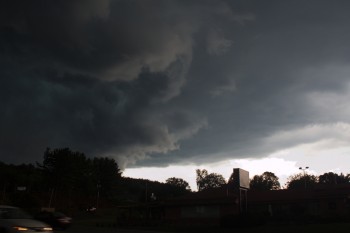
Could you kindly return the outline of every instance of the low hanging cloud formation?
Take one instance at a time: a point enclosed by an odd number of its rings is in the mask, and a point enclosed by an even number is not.
[[[213,30],[208,34],[207,43],[207,52],[212,55],[221,55],[227,52],[230,48],[232,44],[232,41],[227,39],[222,35],[218,32]]]
[[[179,142],[194,135],[207,124],[205,117],[185,109],[178,109],[166,104],[178,95],[186,82],[188,70],[192,62],[193,36],[201,27],[203,17],[214,15],[222,6],[211,8],[210,4],[196,4],[173,1],[91,1],[10,1],[1,9],[1,72],[1,89],[2,101],[0,154],[5,160],[18,162],[39,159],[45,147],[63,147],[68,146],[94,156],[113,156],[124,165],[143,158],[149,153],[166,153],[179,148]]]
[[[0,11],[0,105],[2,112],[0,116],[0,160],[16,163],[40,161],[45,148],[68,147],[85,153],[89,156],[109,156],[115,158],[121,167],[140,166],[164,166],[169,164],[210,162],[228,158],[261,157],[282,148],[281,144],[267,144],[270,138],[282,131],[295,131],[313,124],[325,124],[348,123],[348,109],[345,103],[333,114],[329,113],[323,103],[333,103],[349,95],[348,82],[349,73],[350,35],[347,29],[350,18],[345,10],[347,3],[330,8],[331,1],[295,1],[291,3],[251,1],[137,1],[102,0],[76,1],[15,0],[4,3]],[[287,147],[300,142],[291,137],[282,144]]]

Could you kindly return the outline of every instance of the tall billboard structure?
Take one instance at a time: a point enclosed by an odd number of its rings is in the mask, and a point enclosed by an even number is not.
[[[236,187],[240,188],[249,189],[249,181],[250,183],[249,176],[249,172],[245,170],[238,168],[234,168],[233,171],[233,175],[236,186]]]
[[[233,171],[233,177],[236,191],[238,192],[239,201],[239,205],[240,213],[243,214],[247,212],[247,192],[249,188],[249,181],[250,183],[249,176],[249,172],[245,170],[238,168],[234,168]]]

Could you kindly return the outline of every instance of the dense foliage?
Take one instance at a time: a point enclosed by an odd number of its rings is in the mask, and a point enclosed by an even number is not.
[[[143,179],[124,178],[115,159],[104,157],[87,158],[82,152],[73,151],[68,148],[54,149],[47,148],[44,154],[42,163],[14,165],[0,162],[0,204],[6,204],[19,206],[25,208],[53,207],[57,209],[84,210],[89,207],[99,207],[151,202],[185,195],[191,192],[188,182],[180,178],[172,177],[168,178],[165,183]],[[286,189],[312,189],[316,184],[327,185],[350,184],[350,175],[338,174],[331,172],[318,176],[308,174],[304,172],[290,176],[286,185]],[[195,170],[198,191],[222,187],[227,184],[224,177],[216,173],[209,173],[204,169]],[[260,175],[255,175],[250,182],[250,189],[255,190],[275,190],[280,189],[279,178],[273,173],[267,171]],[[228,184],[234,183],[232,174]]]
[[[346,175],[345,175],[342,173],[339,175],[335,173],[331,172],[327,172],[329,173],[324,173],[324,174],[319,176],[318,179],[318,183],[323,184],[339,184],[350,183],[350,174]]]
[[[265,171],[262,175],[256,175],[251,179],[250,184],[250,189],[255,190],[276,190],[280,189],[280,186],[279,179],[274,173]]]
[[[219,174],[215,173],[211,173],[209,174],[207,170],[203,169],[204,170],[198,169],[196,171],[197,177],[196,179],[198,191],[201,191],[213,188],[218,188],[223,186],[227,183],[226,182],[223,176]]]
[[[169,177],[166,181],[167,184],[177,187],[181,189],[187,190],[191,190],[190,189],[189,183],[181,178],[171,177],[170,179]]]
[[[324,174],[317,177],[317,176],[305,173],[300,173],[289,177],[287,183],[287,189],[312,189],[315,185],[320,184],[327,185],[346,184],[350,184],[350,174],[346,175],[345,176],[342,172],[340,175],[332,172],[327,172],[329,173],[324,173]]]
[[[318,183],[318,179],[317,176],[308,174],[298,173],[300,174],[293,175],[288,178],[287,185],[287,189],[311,189]]]
[[[73,151],[68,148],[53,149],[47,148],[44,154],[42,163],[15,165],[10,165],[0,162],[0,187],[1,193],[0,200],[0,204],[6,204],[29,208],[51,207],[61,209],[66,209],[85,210],[90,207],[100,207],[153,201],[183,195],[191,191],[187,182],[178,178],[169,178],[167,183],[163,183],[142,179],[135,179],[123,177],[116,161],[111,158],[102,157],[88,158],[82,153],[77,151]]]

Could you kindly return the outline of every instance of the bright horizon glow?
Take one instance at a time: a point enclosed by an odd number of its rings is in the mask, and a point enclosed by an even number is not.
[[[222,175],[227,181],[235,168],[241,168],[248,171],[251,179],[255,175],[260,175],[266,171],[273,172],[279,179],[282,188],[286,187],[288,177],[303,172],[298,167],[309,167],[305,172],[316,175],[320,175],[329,172],[342,173],[346,174],[350,173],[350,147],[347,142],[350,137],[350,124],[340,123],[325,125],[312,125],[292,131],[284,132],[279,132],[266,139],[265,145],[275,144],[279,145],[289,144],[285,142],[297,141],[296,145],[275,152],[266,157],[258,159],[257,158],[235,159],[226,160],[208,164],[176,166],[174,165],[166,167],[150,167],[125,169],[124,176],[135,178],[142,178],[161,182],[165,182],[167,178],[174,177],[181,178],[188,182],[194,192],[197,190],[195,169],[206,169],[210,173],[217,173]]]
[[[227,181],[232,173],[234,168],[241,168],[248,171],[251,179],[255,175],[259,175],[266,171],[272,172],[278,177],[282,187],[284,186],[289,176],[300,172],[296,162],[292,161],[286,161],[280,158],[264,158],[262,159],[257,159],[253,160],[247,159],[241,159],[224,161],[219,163],[203,165],[199,166],[193,165],[179,166],[157,167],[129,168],[123,172],[123,176],[127,177],[147,179],[155,181],[164,182],[171,177],[181,178],[188,182],[192,191],[197,191],[196,178],[196,169],[206,169],[210,173],[217,173],[222,175]]]
[[[282,188],[286,187],[288,177],[302,172],[298,167],[309,167],[305,172],[315,175],[319,175],[330,172],[349,174],[349,170],[350,158],[346,155],[350,153],[350,147],[328,148],[323,148],[325,141],[301,145],[292,148],[279,151],[265,158],[257,159],[235,159],[223,161],[215,163],[199,165],[181,165],[163,167],[126,168],[122,175],[126,177],[147,179],[155,181],[165,182],[167,178],[174,177],[181,178],[188,182],[193,192],[197,190],[195,169],[206,169],[210,173],[217,173],[222,175],[227,181],[232,173],[234,168],[241,168],[248,171],[251,179],[255,175],[260,175],[266,171],[273,172],[279,179]],[[345,163],[339,163],[339,161],[348,161]],[[329,154],[333,154],[331,160]],[[324,150],[319,150],[321,146]]]

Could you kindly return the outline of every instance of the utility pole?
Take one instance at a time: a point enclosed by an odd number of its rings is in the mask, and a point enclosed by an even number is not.
[[[49,202],[49,208],[51,208],[52,201],[55,190],[55,188],[52,188]]]
[[[4,185],[2,195],[2,199],[1,204],[5,204],[6,189],[6,183],[4,183]]]
[[[96,206],[96,211],[99,207],[99,202],[100,194],[100,190],[101,186],[100,181],[98,181],[97,186],[97,191]]]
[[[304,167],[298,167],[300,168],[298,169],[303,171],[304,183],[304,187],[306,190],[306,170],[310,168],[308,166],[306,167],[302,168]]]
[[[145,201],[147,204],[148,194],[148,184],[146,180],[146,184],[145,195]]]

